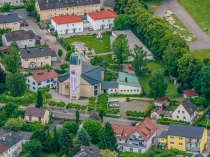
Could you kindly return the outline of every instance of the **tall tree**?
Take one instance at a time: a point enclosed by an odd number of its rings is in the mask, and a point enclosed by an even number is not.
[[[45,132],[46,131],[41,130],[39,131],[35,131],[32,135],[30,139],[30,140],[35,139],[37,139],[41,142],[43,149],[44,152],[47,152],[48,149],[47,136]]]
[[[63,52],[60,48],[58,51],[58,55],[61,59],[62,54],[63,56]]]
[[[20,73],[16,72],[18,73],[11,73],[7,74],[6,79],[6,86],[10,92],[11,95],[16,97],[17,96],[21,96],[23,95],[25,90],[26,90],[26,79],[24,75]]]
[[[135,45],[134,49],[134,53],[133,57],[134,59],[132,63],[133,69],[134,67],[135,74],[139,76],[143,75],[147,72],[147,68],[146,66],[147,62],[146,57],[146,51],[143,50],[143,48],[136,45]]]
[[[20,61],[20,57],[19,54],[18,49],[15,48],[17,47],[10,47],[8,51],[8,55],[5,55],[4,61],[5,65],[6,72],[7,71],[13,73],[17,72],[20,66],[19,65]]]
[[[57,39],[58,37],[58,32],[59,31],[55,30],[54,35]]]
[[[32,140],[31,140],[27,142],[23,145],[23,149],[27,152],[29,152],[30,151],[32,156],[36,157],[40,157],[42,152],[42,147],[41,143],[38,139],[34,139]]]
[[[199,73],[198,73],[201,69],[203,65],[202,61],[195,56],[191,54],[186,54],[180,59],[179,60],[177,65],[178,67],[178,78],[182,86],[187,89],[192,88],[193,80],[197,77],[198,77]]]
[[[75,135],[76,135],[79,127],[77,123],[73,122],[66,122],[63,124],[63,128],[66,128],[69,132],[70,133],[74,134]]]
[[[43,97],[41,91],[38,90],[37,98],[36,107],[37,108],[39,108],[43,106]]]
[[[50,134],[49,129],[46,135],[46,146],[45,151],[48,152],[52,152],[53,151],[52,148],[52,141],[53,143],[52,138]]]
[[[8,3],[4,3],[1,9],[2,12],[9,12],[11,8],[11,5]]]
[[[18,109],[18,105],[11,103],[9,103],[7,104],[1,108],[4,109],[7,115],[7,117],[9,117]]]
[[[80,115],[78,110],[77,109],[75,114],[76,118],[76,123],[80,122],[79,121]]]
[[[128,41],[126,37],[126,35],[122,34],[121,34],[117,36],[115,40],[114,40],[112,45],[112,49],[114,56],[118,63],[121,68],[123,63],[123,62],[127,61],[130,55],[131,51],[129,48]]]
[[[14,47],[18,50],[19,50],[19,46],[18,46],[17,42],[13,41],[12,43],[11,41],[10,47]]]
[[[112,151],[117,151],[118,149],[117,140],[116,140],[114,131],[110,123],[108,122],[106,122],[101,134],[100,141],[100,149],[108,149]]]
[[[150,95],[152,97],[155,99],[162,96],[165,96],[167,87],[167,84],[164,79],[164,72],[160,70],[156,70],[158,71],[154,71],[151,75],[150,79],[149,79]]]
[[[75,141],[75,143],[80,145],[89,146],[90,144],[90,138],[86,130],[82,128],[80,128],[82,129],[78,131]]]
[[[35,0],[31,0],[27,1],[27,2],[25,6],[26,11],[31,13],[32,12],[35,10]]]
[[[100,150],[100,157],[117,157],[115,152],[113,152],[108,149],[102,150],[104,149]]]
[[[131,23],[129,15],[125,14],[121,14],[117,16],[114,20],[114,28],[112,29],[117,30],[122,30],[129,29],[131,27]]]
[[[60,148],[60,152],[61,154],[65,154],[68,155],[69,150],[72,146],[72,143],[70,135],[67,129],[64,128],[64,130],[63,128],[60,134],[59,141],[58,140]]]
[[[100,140],[100,133],[102,129],[102,126],[100,122],[99,121],[95,121],[91,119],[89,119],[85,121],[83,125],[83,127],[88,133],[91,138],[91,142],[94,144],[99,142]]]
[[[6,112],[3,108],[1,111],[0,109],[0,127],[3,127],[8,118],[6,114]]]
[[[60,150],[58,141],[59,139],[58,134],[55,126],[53,132],[52,146],[52,152],[56,152],[56,154],[59,150],[59,148]]]

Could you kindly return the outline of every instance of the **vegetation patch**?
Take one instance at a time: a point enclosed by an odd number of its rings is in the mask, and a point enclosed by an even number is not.
[[[192,54],[196,56],[198,56],[196,57],[200,59],[209,58],[210,60],[210,49],[206,49],[208,50],[201,50],[191,51]]]
[[[162,2],[162,0],[143,0],[147,3],[148,3],[149,12],[150,11],[153,13],[157,10],[159,6]]]
[[[159,119],[157,120],[157,124],[162,124],[166,125],[175,124],[187,124],[188,126],[189,123],[184,121],[180,121],[174,120],[163,118],[164,119]]]

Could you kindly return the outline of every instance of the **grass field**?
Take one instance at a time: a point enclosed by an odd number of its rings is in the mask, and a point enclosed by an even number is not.
[[[95,53],[99,54],[100,53],[110,52],[111,51],[110,42],[110,35],[108,34],[102,34],[103,38],[103,40],[96,40],[96,35],[90,35],[74,37],[70,38],[66,38],[64,39],[64,43],[67,43],[71,45],[72,42],[81,42],[85,43],[85,46],[94,49]]]
[[[112,60],[112,55],[110,54],[108,55],[106,55],[100,56],[100,58],[110,64],[111,63],[115,64],[115,62],[116,61]]]
[[[192,54],[197,56],[197,57],[201,59],[208,58],[210,59],[210,49],[206,49],[208,50],[201,50],[191,51]]]
[[[209,14],[210,6],[210,0],[178,0],[178,1],[184,8],[192,17],[195,21],[200,27],[201,29],[206,28],[209,30],[205,32],[209,35],[210,35],[210,12]]]

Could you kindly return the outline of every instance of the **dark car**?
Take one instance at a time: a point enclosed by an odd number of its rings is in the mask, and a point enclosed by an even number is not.
[[[29,12],[27,12],[27,15],[30,16],[32,14]]]
[[[26,22],[24,18],[20,19],[24,22]]]
[[[29,25],[26,21],[25,24],[25,26],[28,26]]]
[[[51,35],[54,36],[54,31],[50,31]]]
[[[138,122],[131,122],[130,125],[132,126],[136,126]]]

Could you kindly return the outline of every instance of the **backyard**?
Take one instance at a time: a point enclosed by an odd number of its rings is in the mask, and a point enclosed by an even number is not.
[[[192,17],[195,21],[200,27],[202,29],[206,28],[209,29],[205,32],[209,35],[210,35],[210,23],[209,21],[210,17],[209,10],[210,4],[210,0],[178,0],[178,1],[184,8]]]
[[[86,47],[92,48],[95,52],[96,54],[109,52],[111,51],[110,42],[110,35],[108,34],[102,34],[103,38],[103,40],[96,40],[96,36],[98,35],[95,34],[93,35],[76,36],[74,37],[66,38],[62,39],[64,40],[64,43],[68,43],[70,46],[72,42],[82,42],[84,43]]]
[[[192,54],[195,55],[200,59],[209,58],[210,60],[210,49],[206,49],[208,50],[201,50],[191,51]]]

